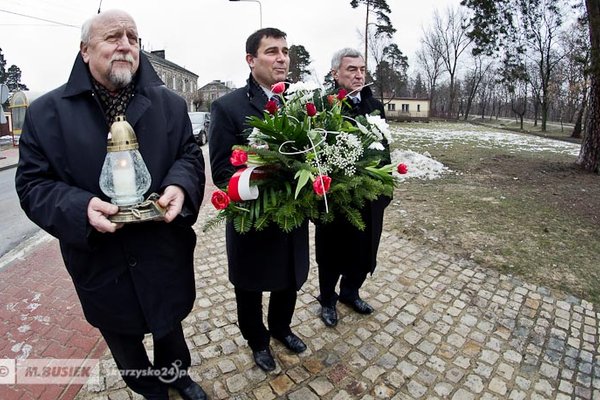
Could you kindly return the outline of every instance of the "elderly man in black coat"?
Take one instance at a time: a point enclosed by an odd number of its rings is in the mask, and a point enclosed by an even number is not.
[[[321,318],[326,326],[335,326],[338,321],[336,306],[338,300],[348,305],[355,311],[361,314],[369,314],[373,312],[373,308],[359,296],[359,290],[366,279],[368,273],[374,273],[380,237],[382,232],[384,211],[392,199],[386,196],[382,196],[368,203],[360,211],[366,226],[364,231],[359,230],[349,222],[341,218],[326,224],[317,223],[315,231],[316,258],[318,265],[320,293],[318,298],[321,304]],[[345,48],[335,53],[332,59],[332,74],[338,88],[342,88],[348,91],[350,106],[343,111],[350,116],[370,114],[377,110],[380,117],[385,118],[383,104],[374,97],[369,87],[365,87],[365,63],[362,54],[355,49]],[[387,164],[391,161],[388,142],[384,140],[385,150],[380,164]],[[335,290],[338,280],[340,284],[339,297]]]
[[[111,10],[94,16],[83,25],[80,50],[67,83],[34,101],[27,111],[19,148],[20,159],[16,175],[16,187],[22,207],[31,220],[58,239],[64,261],[81,302],[86,319],[101,332],[127,385],[148,399],[167,400],[169,387],[176,388],[184,399],[206,399],[206,393],[186,374],[191,360],[180,322],[191,312],[195,297],[193,258],[196,240],[192,226],[197,218],[205,186],[204,159],[194,139],[185,101],[165,86],[139,48],[136,24],[130,15],[118,10]],[[166,209],[165,220],[122,225],[111,222],[108,218],[119,210],[99,188],[99,179],[107,149],[107,132],[118,114],[124,114],[136,133],[140,152],[151,176],[151,185],[146,195],[153,192],[161,194],[158,203]],[[145,333],[152,333],[154,341],[154,361],[150,363],[143,341]]]
[[[304,342],[291,331],[290,327],[298,291],[307,278],[309,267],[308,222],[289,233],[284,233],[275,224],[260,231],[253,230],[243,234],[236,232],[231,221],[226,228],[226,244],[230,279],[235,289],[239,329],[251,348],[256,364],[265,371],[275,370],[276,365],[269,348],[270,337],[277,339],[293,352],[300,353],[306,349]],[[229,163],[233,144],[247,144],[248,125],[246,119],[250,115],[262,117],[267,102],[272,95],[270,88],[275,83],[285,80],[289,69],[288,47],[285,33],[275,28],[264,28],[252,34],[246,41],[246,60],[251,70],[247,85],[214,101],[211,106],[211,122],[209,134],[209,150],[213,181],[218,186],[226,186],[236,169]],[[268,316],[268,331],[263,322],[262,291],[270,292]]]

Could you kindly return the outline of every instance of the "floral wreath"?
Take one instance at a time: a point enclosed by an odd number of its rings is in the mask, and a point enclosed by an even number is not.
[[[327,223],[336,218],[345,218],[360,230],[366,228],[360,212],[366,202],[381,196],[391,196],[398,181],[392,174],[394,165],[382,163],[385,157],[385,145],[392,142],[388,124],[377,114],[352,117],[344,115],[344,107],[349,108],[346,90],[341,89],[335,94],[325,94],[320,88],[301,82],[292,84],[286,89],[286,83],[278,82],[271,87],[272,92],[280,98],[280,102],[268,100],[262,117],[248,116],[248,123],[252,128],[247,137],[248,145],[233,145],[230,161],[237,169],[226,187],[213,192],[211,202],[219,213],[205,224],[204,231],[226,220],[232,221],[237,232],[244,233],[252,229],[261,230],[273,223],[287,233],[300,226],[308,219],[317,222]],[[405,163],[395,167],[400,174],[408,172]]]

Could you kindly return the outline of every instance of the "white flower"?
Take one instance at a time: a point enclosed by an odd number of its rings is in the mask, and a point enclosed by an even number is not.
[[[382,151],[386,148],[379,142],[372,142],[368,147],[369,149]]]
[[[259,147],[264,145],[265,144],[264,139],[265,135],[258,129],[254,127],[251,132],[248,136],[248,142],[250,146],[255,147]]]
[[[318,89],[319,89],[319,85],[313,82],[304,82],[300,81],[300,82],[293,83],[289,85],[288,89],[286,91],[287,94],[291,94],[297,92],[297,91],[308,92],[312,92]]]
[[[356,121],[356,125],[363,134],[368,135],[370,133],[368,129],[363,125]]]
[[[329,173],[332,171],[339,170],[347,176],[353,176],[356,172],[356,164],[364,152],[360,139],[356,135],[345,132],[339,132],[334,143],[330,144],[325,143],[318,154],[319,161],[319,165],[323,173]]]
[[[386,121],[377,115],[370,115],[366,115],[367,120],[370,124],[375,126],[380,133],[385,137],[389,144],[393,142],[393,140],[389,128],[389,126]]]
[[[379,116],[377,115],[372,115],[366,114],[366,118],[369,123],[374,125],[378,128],[380,132],[384,133],[388,131],[389,131],[389,126],[386,121]]]
[[[346,138],[348,145],[352,147],[360,148],[361,146],[361,142],[359,138],[356,135],[348,133]]]

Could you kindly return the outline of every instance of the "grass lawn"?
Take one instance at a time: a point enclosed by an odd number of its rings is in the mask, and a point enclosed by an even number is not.
[[[566,292],[600,305],[600,176],[581,171],[575,164],[577,145],[523,134],[514,134],[499,129],[460,123],[433,123],[407,123],[392,125],[396,139],[391,148],[427,153],[452,170],[438,179],[429,180],[409,179],[396,188],[394,201],[386,213],[388,229],[397,229],[405,237],[431,246],[445,252],[474,261],[485,267],[520,277],[527,282]]]

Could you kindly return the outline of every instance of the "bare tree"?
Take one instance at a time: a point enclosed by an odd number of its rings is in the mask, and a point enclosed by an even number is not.
[[[447,109],[451,116],[456,110],[455,100],[456,96],[456,90],[455,86],[460,59],[465,53],[472,43],[472,39],[467,36],[467,28],[469,24],[467,15],[464,10],[457,8],[449,7],[446,11],[446,15],[442,16],[437,9],[434,13],[434,19],[432,28],[426,36],[425,40],[430,47],[437,50],[441,59],[444,70],[449,74],[449,103]]]
[[[464,108],[464,120],[466,121],[470,113],[474,98],[479,91],[483,80],[493,65],[492,61],[483,55],[473,56],[473,64],[469,71],[465,74],[465,80],[466,104]]]
[[[569,118],[570,122],[574,122],[574,127],[571,137],[576,138],[582,138],[582,126],[584,113],[587,107],[589,88],[590,48],[589,35],[586,35],[588,28],[587,21],[583,18],[579,18],[576,22],[571,25],[571,29],[567,29],[561,38],[561,42],[563,49],[570,49],[564,53],[568,54],[564,61],[564,69],[563,78],[566,101],[569,112]]]
[[[432,115],[436,115],[435,100],[436,92],[438,81],[442,72],[442,65],[441,52],[439,49],[440,44],[437,37],[428,31],[424,31],[424,38],[422,46],[416,53],[417,63],[425,77],[427,90],[429,94]]]

